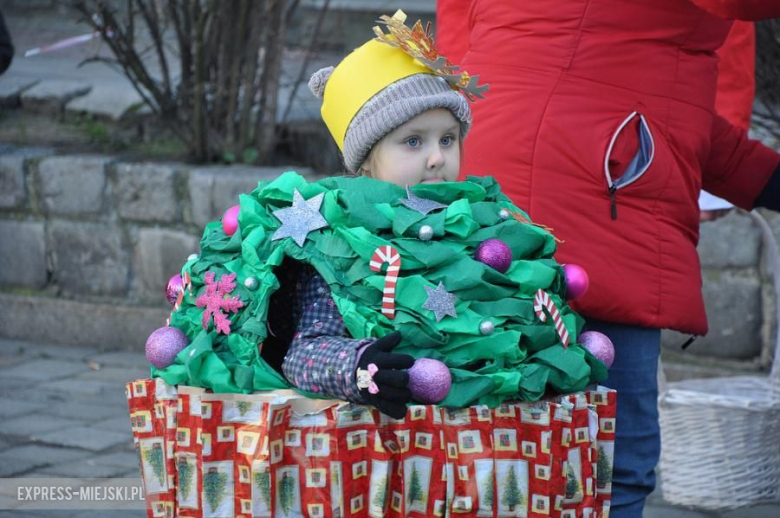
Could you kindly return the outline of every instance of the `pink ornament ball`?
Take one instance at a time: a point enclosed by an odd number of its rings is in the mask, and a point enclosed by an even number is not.
[[[182,276],[178,273],[170,278],[167,284],[166,291],[166,295],[168,302],[172,305],[174,305],[180,293],[184,290]]]
[[[425,404],[435,404],[441,401],[447,396],[452,384],[451,374],[447,366],[442,362],[437,360],[425,358],[421,358],[416,360],[414,364],[409,371],[409,388],[415,401]]]
[[[601,361],[609,368],[613,365],[615,354],[614,345],[608,337],[602,333],[595,331],[589,331],[582,333],[579,337],[579,343]]]
[[[502,273],[506,273],[511,265],[512,259],[512,252],[508,245],[499,239],[488,239],[479,244],[475,253],[475,259]]]
[[[575,264],[567,264],[563,266],[563,268],[565,274],[567,289],[566,295],[568,300],[575,300],[583,296],[587,291],[589,287],[589,277],[585,269]]]
[[[235,233],[238,228],[238,219],[240,208],[241,207],[237,205],[229,208],[224,214],[222,220],[222,226],[224,231],[226,235],[231,236]]]
[[[162,327],[153,332],[146,341],[145,350],[147,360],[155,367],[159,369],[163,369],[172,364],[177,354],[190,344],[186,335],[180,329],[173,327]]]

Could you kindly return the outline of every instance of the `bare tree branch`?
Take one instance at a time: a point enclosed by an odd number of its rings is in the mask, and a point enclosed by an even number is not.
[[[247,64],[244,69],[244,76],[242,82],[244,86],[243,106],[241,110],[238,143],[239,149],[246,149],[251,138],[251,115],[258,89],[260,85],[257,76],[260,63],[260,50],[267,27],[262,22],[266,15],[266,0],[254,2],[254,11],[252,15],[253,22],[251,26],[255,28],[251,33],[249,40],[245,48],[246,56],[245,60]]]
[[[85,65],[96,63],[101,63],[106,65],[110,67],[115,71],[122,72],[121,64],[115,59],[98,56],[94,56],[89,58],[86,58],[80,62],[77,66],[78,69]]]
[[[182,15],[179,11],[179,7],[183,2],[175,0],[168,0],[168,12],[173,24],[178,43],[180,64],[181,68],[180,79],[179,95],[184,98],[190,95],[191,87],[191,77],[192,55],[190,46],[191,42],[187,33],[187,29],[181,19],[189,20],[189,17],[185,11]],[[183,104],[179,102],[180,107]]]
[[[138,94],[157,116],[183,140],[196,160],[205,161],[217,159],[229,151],[238,156],[250,147],[256,147],[261,160],[269,161],[276,139],[279,79],[287,20],[299,2],[284,0],[126,0],[122,5],[127,11],[118,11],[117,2],[102,0],[73,0],[73,7],[100,36],[113,54],[113,58],[95,56],[79,64],[102,63],[122,71]],[[310,42],[308,53],[312,53],[314,43]]]
[[[289,2],[289,6],[286,10],[285,17],[285,22],[289,27],[290,22],[297,11],[301,0],[292,0]]]
[[[255,136],[260,160],[267,161],[275,143],[276,114],[278,101],[278,89],[283,42],[281,37],[285,32],[285,15],[286,0],[273,0],[266,41],[264,60],[264,69],[262,75],[260,109],[257,118]]]
[[[148,6],[144,0],[136,0],[153,41],[161,70],[162,78],[166,97],[172,97],[169,71],[164,49],[160,27],[159,19],[157,15],[157,6],[155,0],[150,0],[153,4]]]
[[[241,69],[244,65],[244,53],[239,50],[238,45],[231,49],[231,63],[229,75],[229,81],[226,116],[225,120],[226,136],[227,141],[235,143],[238,126],[236,119],[236,113],[238,109],[237,103],[239,98],[240,78]],[[242,42],[246,41],[246,34],[251,3],[250,0],[241,0],[239,8],[239,13],[238,26],[235,32],[236,40]],[[237,147],[234,151],[238,154],[244,150]]]
[[[134,45],[135,31],[134,19],[135,17],[134,0],[127,0],[128,24],[128,28],[129,42],[132,47]]]
[[[109,45],[126,75],[135,89],[154,112],[160,113],[158,100],[153,91],[151,97],[143,90],[142,85],[148,89],[148,85],[145,83],[143,75],[139,74],[128,58],[128,54],[122,46],[122,42],[127,38],[115,18],[112,11],[100,3],[95,6],[88,6],[84,0],[79,0],[73,6],[85,16],[85,20],[97,31],[101,34],[102,39]],[[96,11],[97,17],[91,15]]]
[[[212,13],[215,2],[212,0],[208,9],[201,11],[197,2],[193,2],[193,11],[198,13],[194,38],[195,53],[194,68],[193,116],[193,130],[194,140],[193,145],[196,158],[201,161],[208,160],[207,127],[206,101],[204,91],[206,69],[204,44],[207,31],[207,24]]]
[[[277,128],[277,135],[287,122],[292,105],[300,84],[304,81],[306,72],[311,58],[313,54],[314,46],[317,43],[325,15],[329,7],[331,0],[325,0],[325,1],[319,12],[314,29],[305,54],[303,62],[298,75],[290,93],[286,107],[280,123]]]

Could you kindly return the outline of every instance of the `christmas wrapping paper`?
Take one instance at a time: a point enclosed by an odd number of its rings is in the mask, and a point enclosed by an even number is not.
[[[126,384],[126,389],[134,441],[141,463],[141,470],[144,475],[144,488],[149,516],[160,517],[175,517],[176,469],[174,461],[174,452],[176,448],[176,436],[178,400],[176,387],[169,386],[161,378],[137,380]]]
[[[177,516],[184,518],[190,516],[200,516],[199,511],[202,507],[203,479],[200,472],[202,464],[202,436],[201,397],[206,391],[200,388],[186,387],[180,387],[177,408],[178,412],[175,451],[175,464],[177,472],[176,498]]]
[[[248,394],[214,394],[195,388],[170,386],[160,379],[129,382],[127,388],[134,438],[141,454],[141,467],[150,517],[361,517],[442,516],[509,517],[602,517],[608,515],[615,425],[616,392],[603,387],[531,403],[504,403],[493,409],[480,405],[458,410],[431,405],[410,406],[404,420],[389,419],[373,408],[334,401],[307,399],[291,391]]]

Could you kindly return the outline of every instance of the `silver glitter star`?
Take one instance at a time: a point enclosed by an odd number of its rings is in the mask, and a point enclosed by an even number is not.
[[[446,315],[457,317],[457,314],[454,305],[457,300],[457,296],[448,292],[441,281],[435,290],[428,286],[424,286],[428,296],[428,298],[421,308],[430,310],[434,312],[437,322],[441,321]]]
[[[303,246],[309,232],[328,226],[327,222],[319,211],[325,194],[323,192],[308,200],[304,200],[298,189],[294,189],[293,198],[291,207],[277,210],[273,212],[274,216],[283,223],[272,236],[272,240],[276,240],[288,237],[292,237],[299,247]]]
[[[407,194],[407,198],[401,200],[401,203],[410,209],[415,210],[425,215],[434,210],[447,207],[447,205],[431,200],[419,197],[412,193],[408,186],[406,188]]]

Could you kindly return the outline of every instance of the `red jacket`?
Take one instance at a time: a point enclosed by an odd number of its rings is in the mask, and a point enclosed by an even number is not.
[[[473,104],[474,124],[465,145],[464,174],[494,175],[517,205],[528,210],[534,221],[550,226],[561,240],[558,261],[583,265],[590,274],[591,290],[573,306],[586,317],[656,328],[667,328],[704,335],[707,329],[697,251],[699,216],[697,201],[701,187],[748,210],[780,161],[777,153],[752,140],[713,112],[718,65],[715,50],[722,44],[733,22],[717,16],[752,18],[780,15],[779,0],[561,0],[553,3],[510,0],[473,0],[469,13],[469,48],[462,65],[492,87],[484,99]],[[454,0],[440,0],[441,11]]]
[[[749,129],[755,92],[755,28],[753,22],[745,21],[735,21],[724,44],[717,52],[719,59],[718,77],[715,104],[715,111],[738,128]]]

